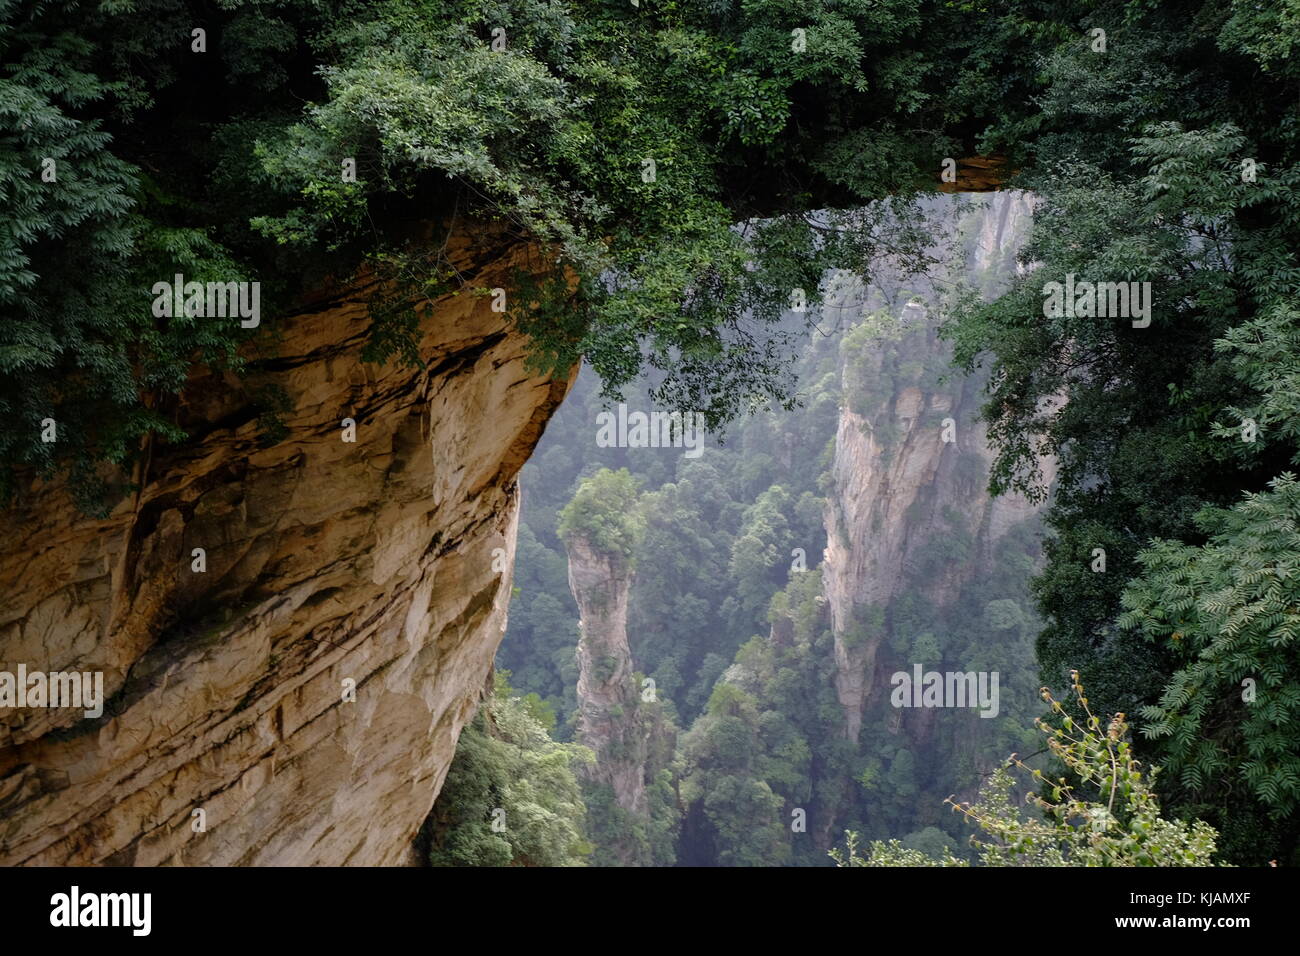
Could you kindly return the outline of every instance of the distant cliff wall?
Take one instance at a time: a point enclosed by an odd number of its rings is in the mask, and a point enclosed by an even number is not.
[[[891,609],[903,586],[937,605],[950,604],[965,585],[985,569],[996,544],[1009,529],[1037,514],[1035,506],[1018,494],[991,499],[986,490],[991,453],[984,424],[977,421],[982,379],[951,374],[951,348],[938,337],[938,316],[920,300],[903,306],[874,326],[869,320],[849,333],[843,342],[844,392],[825,518],[828,536],[823,582],[835,638],[836,689],[844,714],[847,737],[857,741],[867,705],[890,685],[876,662],[890,626]],[[1014,254],[1032,213],[1028,194],[1003,192],[983,197],[974,218],[966,221],[970,274],[994,281],[1015,269]],[[932,550],[959,539],[965,551],[961,560],[946,566],[943,574],[930,577],[921,572]]]

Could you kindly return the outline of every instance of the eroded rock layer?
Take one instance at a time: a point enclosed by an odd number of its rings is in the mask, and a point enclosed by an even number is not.
[[[0,670],[103,671],[108,704],[98,720],[68,709],[0,709],[0,864],[391,864],[404,862],[452,760],[458,734],[475,709],[505,624],[518,506],[516,475],[569,386],[525,368],[527,341],[491,309],[491,298],[462,294],[433,302],[422,320],[421,367],[363,363],[371,289],[358,282],[274,323],[276,359],[243,382],[217,375],[195,380],[180,412],[198,434],[184,449],[153,451],[140,491],[102,520],[86,519],[59,485],[35,484],[8,515],[0,559]],[[524,248],[492,238],[450,242],[447,252],[459,272],[481,287],[507,286]],[[255,399],[271,383],[283,389],[283,430],[270,441]],[[206,571],[192,570],[198,548],[205,552]],[[344,441],[347,418],[355,420],[355,442]]]

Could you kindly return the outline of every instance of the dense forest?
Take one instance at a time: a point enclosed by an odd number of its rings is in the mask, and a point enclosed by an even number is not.
[[[915,384],[976,406],[977,385],[951,373],[950,350],[936,337],[938,319],[918,312],[969,288],[990,289],[1014,267],[1016,235],[989,258],[975,253],[976,229],[1023,200],[988,204],[940,202],[929,212],[929,234],[958,237],[961,249],[931,250],[930,276],[904,276],[888,263],[877,264],[875,288],[841,274],[822,328],[809,337],[794,372],[801,384],[799,408],[745,417],[694,458],[686,448],[602,448],[595,435],[603,404],[594,375],[585,371],[524,472],[525,497],[510,624],[497,659],[517,689],[534,694],[557,718],[557,737],[571,740],[578,728],[578,609],[570,589],[565,526],[577,524],[627,550],[635,565],[625,620],[637,692],[649,678],[665,720],[678,730],[676,753],[644,771],[661,803],[644,817],[678,839],[644,860],[709,865],[828,864],[827,840],[847,827],[871,838],[898,838],[935,847],[964,845],[964,834],[941,804],[951,792],[971,790],[980,773],[1030,741],[1025,732],[1040,707],[1031,646],[1036,623],[1028,588],[1042,529],[1031,513],[993,542],[977,541],[983,530],[958,511],[970,495],[982,502],[988,467],[976,446],[931,490],[939,503],[936,527],[921,530],[915,516],[899,533],[929,535],[910,550],[903,587],[878,607],[857,612],[847,644],[886,627],[890,660],[934,666],[946,661],[1001,674],[1003,709],[989,725],[970,714],[940,713],[939,725],[899,736],[886,701],[878,702],[859,741],[845,740],[843,711],[835,693],[836,661],[831,619],[821,581],[828,501],[838,497],[832,474],[841,406],[869,411],[891,404],[895,393]],[[608,811],[589,815],[589,834],[601,862],[601,846],[621,846],[637,822]],[[793,810],[808,813],[818,832],[790,830]],[[929,582],[958,582],[961,594],[936,594]],[[650,408],[649,389],[629,399],[628,408]],[[873,423],[882,440],[896,420]]]
[[[966,852],[967,828],[942,805],[956,791],[971,795],[1008,753],[1035,751],[1034,717],[1041,709],[1032,640],[1040,625],[1028,587],[1041,555],[1043,524],[1032,505],[994,516],[985,492],[990,461],[981,430],[953,447],[943,472],[917,479],[927,496],[863,530],[843,516],[835,471],[864,471],[914,456],[913,443],[940,447],[940,420],[916,421],[893,414],[901,396],[918,387],[941,397],[945,408],[973,428],[980,381],[953,371],[950,348],[938,335],[944,308],[970,294],[992,296],[1013,276],[1029,200],[1004,194],[989,202],[944,201],[927,207],[927,233],[947,240],[929,251],[926,275],[907,275],[895,262],[874,263],[872,288],[843,273],[828,277],[834,300],[793,370],[802,384],[799,408],[746,417],[695,458],[684,448],[603,448],[595,436],[604,404],[590,372],[584,373],[524,473],[525,498],[510,625],[497,659],[518,689],[556,718],[556,738],[599,744],[607,731],[584,734],[579,724],[579,609],[572,596],[567,545],[577,526],[634,565],[626,616],[628,654],[637,672],[623,678],[639,692],[648,680],[658,700],[633,704],[662,710],[670,753],[638,764],[655,802],[639,814],[620,813],[608,788],[587,780],[592,862],[628,862],[619,852],[639,832],[637,862],[697,865],[831,865],[828,850],[846,829],[865,839],[896,840],[909,850]],[[1000,675],[1000,708],[987,723],[973,713],[945,710],[906,721],[883,697],[874,701],[851,740],[835,683],[860,663],[837,663],[836,643],[851,651],[882,634],[885,642],[876,655],[884,672],[942,665]],[[871,606],[831,608],[823,582],[822,553],[843,564],[827,547],[828,526],[836,534],[904,538],[899,585]],[[885,446],[872,460],[852,460],[836,439],[841,420]],[[628,406],[650,407],[649,389]],[[455,791],[447,790],[438,806],[455,806]]]
[[[367,276],[366,361],[416,364],[424,304],[456,296],[498,297],[510,326],[530,336],[536,368],[580,377],[524,471],[515,591],[496,687],[470,725],[420,841],[433,864],[807,865],[937,861],[1002,864],[1006,855],[968,845],[971,822],[1003,841],[1027,787],[1040,803],[1037,863],[1300,863],[1300,490],[1294,470],[1300,457],[1300,11],[1292,0],[1013,0],[1003,4],[864,0],[590,0],[257,0],[46,3],[0,2],[0,306],[0,494],[19,508],[36,480],[68,480],[87,516],[104,516],[134,492],[156,449],[197,441],[204,429],[188,384],[199,367],[231,376],[280,373],[275,317],[325,283]],[[890,700],[889,676],[913,667],[1001,675],[998,712],[905,706]],[[705,452],[599,445],[597,415],[620,405],[702,416]],[[199,282],[261,282],[261,321],[216,323],[156,305],[156,281],[179,273]],[[455,268],[447,243],[466,224],[528,251],[508,289],[487,287]],[[284,393],[268,385],[249,419],[268,448],[281,439]],[[979,235],[1015,201],[1033,205],[1022,234]],[[1105,804],[1089,848],[1072,845],[1079,817]],[[938,200],[930,193],[994,190],[991,201]],[[1025,759],[1020,778],[998,768],[1011,752]],[[1121,856],[1088,855],[1114,836]],[[1040,743],[1044,715],[1063,735]]]

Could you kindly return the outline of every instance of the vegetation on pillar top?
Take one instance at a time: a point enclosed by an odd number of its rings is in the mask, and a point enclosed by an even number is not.
[[[574,497],[559,513],[557,528],[560,538],[570,545],[575,541],[581,541],[602,555],[617,558],[621,564],[631,565],[645,532],[645,519],[639,509],[640,483],[627,469],[614,470],[603,468],[593,476],[583,481]]]

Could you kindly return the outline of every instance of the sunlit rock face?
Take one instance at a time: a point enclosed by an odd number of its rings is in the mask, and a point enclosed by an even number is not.
[[[154,447],[136,493],[99,521],[82,516],[59,484],[34,484],[8,515],[0,556],[0,670],[103,672],[107,704],[97,720],[70,709],[0,709],[0,864],[360,865],[410,862],[412,842],[445,777],[460,730],[475,711],[505,625],[518,510],[517,474],[570,385],[524,367],[528,341],[491,308],[491,297],[453,295],[426,305],[419,350],[424,366],[362,363],[371,289],[364,281],[318,295],[294,315],[262,321],[280,337],[273,360],[246,380],[210,375],[194,379],[179,412],[195,439],[180,450]],[[528,250],[482,229],[448,243],[450,261],[477,285],[505,287]],[[283,430],[269,439],[256,399],[270,383],[283,389]],[[206,569],[196,572],[195,549],[202,548]]]

